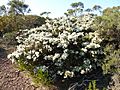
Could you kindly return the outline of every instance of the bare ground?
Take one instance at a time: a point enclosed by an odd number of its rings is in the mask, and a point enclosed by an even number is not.
[[[0,90],[36,90],[36,88],[32,85],[30,83],[30,79],[28,78],[23,77],[22,73],[14,68],[13,67],[13,66],[10,61],[4,58],[0,58]]]
[[[33,85],[32,84],[31,79],[27,77],[25,77],[25,75],[16,68],[14,68],[14,66],[11,62],[11,61],[6,58],[6,52],[2,49],[0,49],[0,90],[51,90],[53,89],[49,89],[44,87],[36,87]]]
[[[42,86],[40,87],[35,87],[32,83],[30,78],[24,76],[26,75],[22,74],[24,73],[18,70],[19,69],[14,68],[14,66],[11,62],[11,61],[6,58],[6,53],[3,49],[2,52],[0,48],[0,90],[56,90],[56,88],[46,88]],[[118,75],[114,75],[112,78],[114,82],[114,85],[111,85],[109,89],[108,87],[108,90],[120,90],[120,76]],[[62,90],[61,88],[60,90]]]

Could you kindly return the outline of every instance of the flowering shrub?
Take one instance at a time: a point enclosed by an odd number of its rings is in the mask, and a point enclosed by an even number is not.
[[[94,20],[94,16],[92,15],[84,15],[80,17],[71,17],[54,19],[50,20],[46,20],[46,24],[45,24],[40,27],[31,29],[21,30],[21,34],[18,36],[16,38],[19,44],[17,47],[16,51],[15,51],[11,54],[8,55],[8,57],[12,62],[16,62],[23,61],[24,63],[25,64],[29,66],[30,65],[34,66],[33,72],[36,73],[40,69],[44,72],[48,72],[48,74],[53,80],[58,75],[62,76],[63,78],[74,77],[79,74],[84,74],[91,71],[94,68],[101,64],[101,55],[103,55],[103,52],[101,48],[100,44],[102,40],[99,38],[99,34],[91,29],[92,23]]]

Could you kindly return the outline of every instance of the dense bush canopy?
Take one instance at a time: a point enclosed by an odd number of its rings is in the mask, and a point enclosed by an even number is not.
[[[105,40],[104,44],[106,44],[113,45],[113,49],[117,49],[120,48],[119,44],[120,46],[120,22],[119,24],[120,20],[120,7],[118,6],[119,7],[108,8],[103,11],[103,15],[96,18],[95,25],[95,30],[98,30],[102,38],[104,38],[104,42]]]
[[[18,42],[19,44],[17,47],[16,51],[15,51],[11,54],[8,55],[8,59],[9,57],[13,62],[18,61],[16,62],[21,62],[21,60],[25,64],[29,66],[30,65],[34,66],[34,69],[33,69],[36,74],[39,69],[41,69],[43,73],[44,72],[48,72],[49,76],[52,78],[56,78],[57,75],[61,75],[63,78],[74,77],[80,74],[84,74],[91,71],[91,70],[96,68],[96,67],[101,65],[103,52],[100,45],[102,39],[99,38],[99,34],[91,29],[92,23],[94,20],[94,15],[90,15],[89,14],[79,17],[59,18],[58,19],[46,20],[46,24],[44,24],[40,27],[31,29],[21,30],[21,35],[17,37]]]
[[[87,89],[92,90],[92,89],[96,90],[96,84],[99,84],[99,82],[103,82],[108,84],[108,76],[117,74],[120,75],[120,6],[110,8],[106,8],[103,12],[101,11],[102,7],[100,5],[96,5],[92,8],[84,9],[84,4],[81,2],[76,2],[71,4],[71,9],[68,9],[66,13],[63,13],[67,16],[65,17],[56,18],[52,19],[47,16],[52,12],[44,12],[39,15],[46,15],[46,18],[35,15],[25,15],[31,11],[28,5],[24,3],[24,1],[15,0],[11,0],[7,5],[0,6],[0,48],[4,48],[8,51],[13,52],[7,56],[13,63],[17,64],[17,66],[20,70],[24,70],[28,72],[33,78],[32,78],[38,85],[42,83],[42,84],[46,84],[60,80],[65,83],[70,80],[77,79],[79,78],[78,82],[71,87],[79,86]],[[100,16],[97,16],[98,12],[95,11],[100,11]],[[100,90],[103,89],[104,85]],[[81,83],[80,86],[79,82]]]
[[[27,16],[21,15],[12,15],[8,16],[1,16],[0,19],[0,31],[4,33],[15,31],[18,31],[20,29],[27,29],[34,28],[40,26],[45,23],[45,19],[41,17],[32,15],[25,15]]]

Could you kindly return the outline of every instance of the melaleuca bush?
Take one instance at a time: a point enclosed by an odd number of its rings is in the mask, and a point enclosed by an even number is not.
[[[55,76],[60,75],[64,78],[73,77],[75,77],[77,72],[77,74],[84,74],[91,71],[94,67],[95,68],[102,63],[100,56],[103,55],[103,52],[100,45],[102,39],[99,38],[99,34],[93,30],[91,29],[94,19],[94,17],[95,16],[87,14],[89,15],[84,15],[80,17],[56,18],[58,19],[56,19],[46,20],[46,24],[42,25],[41,27],[35,28],[28,30],[28,29],[19,31],[22,33],[18,36],[16,38],[19,44],[17,47],[16,51],[15,51],[11,54],[8,55],[8,58],[14,62],[21,60],[23,60],[27,65],[31,64],[35,66],[35,69],[33,70],[37,71],[38,66],[44,73],[46,70],[51,77],[57,77]]]

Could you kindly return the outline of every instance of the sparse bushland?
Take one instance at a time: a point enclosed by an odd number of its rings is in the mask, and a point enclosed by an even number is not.
[[[102,16],[98,16],[95,21],[94,27],[95,31],[96,29],[100,35],[101,38],[103,38],[103,40],[101,44],[102,48],[103,46],[105,57],[103,61],[104,61],[104,62],[102,66],[103,72],[104,74],[108,74],[112,75],[112,77],[118,78],[115,80],[114,78],[113,80],[115,84],[114,83],[115,87],[115,88],[112,89],[117,89],[116,87],[120,88],[119,87],[118,85],[120,84],[119,82],[118,84],[118,80],[120,83],[119,75],[120,77],[120,62],[119,64],[120,60],[120,22],[119,24],[120,20],[120,6],[116,6],[118,7],[108,8],[103,11],[103,15]],[[117,76],[119,77],[114,77]]]
[[[23,68],[33,74],[37,79],[37,83],[45,83],[49,81],[54,83],[54,82],[58,77],[60,78],[61,76],[61,80],[65,80],[68,78],[75,78],[75,77],[89,73],[94,69],[101,66],[103,61],[104,55],[103,48],[102,50],[101,45],[102,39],[99,38],[99,34],[95,31],[91,29],[91,28],[93,24],[92,24],[95,18],[93,14],[88,14],[80,17],[72,17],[47,20],[46,19],[46,24],[44,24],[40,27],[31,29],[21,30],[21,34],[18,36],[16,38],[19,44],[17,47],[16,51],[15,51],[11,54],[8,55],[8,57],[13,63],[15,62]]]
[[[2,34],[7,33],[20,30],[21,29],[27,29],[34,28],[40,26],[45,23],[45,18],[39,16],[29,15],[12,15],[8,16],[1,16],[0,19],[1,23],[0,21],[0,32],[4,33]]]
[[[120,7],[118,6],[119,7],[108,8],[103,11],[103,15],[96,18],[95,27],[96,31],[97,29],[100,34],[100,37],[105,39],[103,40],[102,45],[104,49],[106,58],[104,59],[103,70],[105,70],[107,74],[108,73],[114,73],[112,72],[117,70],[117,74],[118,73],[120,68],[119,64],[120,60],[120,52],[119,54],[120,50],[120,22],[119,24],[120,20]]]
[[[17,45],[16,36],[20,34],[20,31],[19,33],[17,32],[21,29],[27,29],[34,28],[40,26],[45,23],[45,18],[37,16],[29,15],[24,16],[22,15],[12,16],[13,15],[9,16],[1,16],[0,19],[0,44],[1,48],[9,48],[11,45],[11,47],[15,47]]]
[[[119,23],[116,23],[115,18],[119,18],[119,12],[116,11],[116,13],[110,14],[106,16],[106,12],[108,11],[102,11],[104,12],[102,16],[94,16],[94,14],[83,15],[79,17],[74,16],[70,16],[66,18],[51,19],[47,19],[45,25],[44,23],[41,27],[35,28],[28,30],[29,29],[24,30],[20,30],[20,34],[16,38],[19,44],[18,43],[17,49],[13,53],[8,55],[8,59],[9,57],[11,59],[13,63],[16,62],[22,70],[26,70],[30,73],[34,80],[37,84],[41,84],[41,83],[49,85],[51,83],[53,83],[59,78],[64,81],[83,75],[83,77],[89,74],[93,70],[97,70],[99,66],[100,67],[102,68],[103,72],[101,72],[101,77],[103,78],[97,81],[96,82],[97,79],[92,80],[94,81],[88,79],[89,84],[85,84],[89,87],[84,87],[88,89],[94,88],[92,89],[99,89],[99,81],[109,83],[109,82],[107,74],[110,74],[119,73],[119,41]],[[102,88],[103,89],[107,88],[104,84]]]
[[[29,73],[36,85],[43,84],[48,86],[52,84],[56,84],[56,82],[63,82],[66,86],[66,82],[70,86],[69,80],[75,81],[73,80],[77,79],[74,84],[70,87],[63,89],[74,88],[80,87],[77,89],[83,88],[87,90],[102,90],[107,88],[106,84],[109,85],[109,80],[111,79],[111,75],[117,74],[120,75],[120,22],[120,7],[107,8],[103,11],[103,15],[99,16],[95,16],[94,14],[80,15],[82,16],[73,15],[78,13],[78,11],[71,14],[64,18],[63,17],[54,19],[50,19],[47,16],[47,20],[38,16],[28,15],[18,15],[0,16],[0,26],[1,36],[3,36],[3,40],[1,42],[6,45],[12,45],[18,48],[8,55],[8,57],[11,61],[17,65],[19,69],[29,72]],[[78,4],[83,5],[82,3],[74,3],[73,6]],[[75,8],[80,11],[80,8]]]

